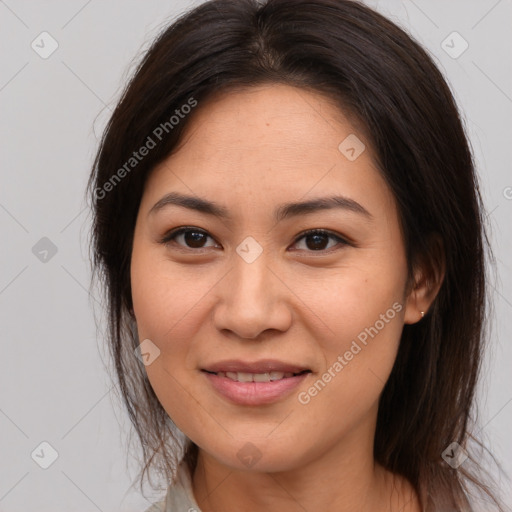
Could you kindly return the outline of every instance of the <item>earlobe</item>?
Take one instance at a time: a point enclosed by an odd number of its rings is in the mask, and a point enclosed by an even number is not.
[[[428,312],[440,289],[445,275],[444,253],[442,241],[438,235],[431,235],[430,246],[431,251],[421,263],[415,276],[415,280],[407,298],[404,319],[404,324],[413,324],[418,322],[423,319]]]
[[[404,324],[413,324],[418,322],[424,318],[429,306],[431,302],[429,298],[431,288],[427,279],[425,283],[416,286],[411,292],[407,299],[404,318]],[[434,296],[431,300],[436,297],[434,293]]]

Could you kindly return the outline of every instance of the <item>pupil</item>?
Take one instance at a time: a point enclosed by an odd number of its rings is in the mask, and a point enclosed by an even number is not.
[[[323,234],[312,234],[314,235],[310,235],[306,238],[313,239],[315,239],[315,243],[321,242],[320,243],[321,247],[318,247],[318,245],[312,244],[307,243],[308,248],[314,250],[320,250],[324,248],[325,248],[325,243],[321,244],[322,238],[324,242],[325,242],[327,238],[327,235]]]
[[[201,237],[204,237],[204,233],[189,231],[185,233],[185,240],[187,244],[194,248],[201,248],[202,246],[200,242],[201,242]]]

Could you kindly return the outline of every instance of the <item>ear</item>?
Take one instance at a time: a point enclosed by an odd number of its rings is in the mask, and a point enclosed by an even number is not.
[[[424,255],[418,258],[414,268],[414,277],[413,282],[408,283],[408,289],[406,293],[404,321],[405,324],[413,324],[423,319],[421,312],[426,316],[430,308],[440,289],[445,276],[445,255],[443,242],[439,234],[433,233],[428,238],[428,249]]]

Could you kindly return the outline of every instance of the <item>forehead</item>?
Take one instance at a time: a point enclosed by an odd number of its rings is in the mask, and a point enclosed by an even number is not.
[[[287,158],[302,161],[302,157],[314,150],[332,151],[337,157],[338,145],[348,134],[357,134],[360,139],[365,138],[358,123],[353,119],[349,121],[347,112],[343,112],[331,99],[322,94],[282,84],[267,84],[223,93],[222,91],[197,107],[190,122],[185,129],[183,136],[184,145],[189,139],[194,139],[194,146],[202,149],[194,156],[206,158],[213,153],[223,153],[224,148],[230,150],[229,155],[252,153],[278,156],[281,151],[287,151]],[[371,148],[367,145],[367,156],[370,160]]]
[[[321,94],[281,84],[271,84],[217,95],[203,104],[199,103],[184,131],[179,148],[150,174],[146,189],[153,199],[169,190],[195,193],[204,197],[224,198],[226,204],[233,194],[241,194],[249,201],[264,195],[268,202],[282,202],[286,193],[286,199],[296,200],[310,194],[317,196],[325,192],[360,196],[363,191],[368,195],[385,196],[388,201],[390,194],[373,157],[373,150],[363,134],[330,99]],[[349,159],[342,151],[355,142],[358,152],[365,147],[356,159]]]

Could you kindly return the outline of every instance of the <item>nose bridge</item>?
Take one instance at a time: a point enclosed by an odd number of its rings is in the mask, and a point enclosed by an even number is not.
[[[232,306],[241,306],[241,309],[251,316],[260,314],[270,306],[273,300],[271,296],[273,292],[274,287],[272,283],[272,272],[270,271],[268,254],[261,248],[256,247],[253,241],[248,241],[239,245],[236,250],[237,254],[234,258],[234,266],[231,277],[232,293],[230,293],[232,301]],[[251,308],[246,307],[252,304]]]
[[[236,249],[237,254],[233,254],[233,266],[222,292],[222,303],[217,309],[216,316],[217,329],[228,329],[237,333],[240,337],[255,338],[263,331],[267,329],[286,329],[290,315],[286,313],[285,299],[282,295],[283,291],[278,283],[271,266],[269,255],[255,239],[248,237]]]

